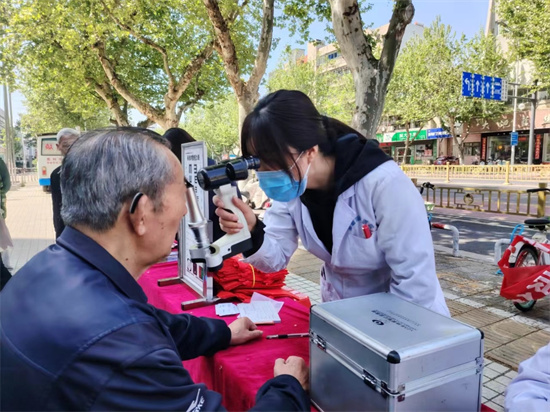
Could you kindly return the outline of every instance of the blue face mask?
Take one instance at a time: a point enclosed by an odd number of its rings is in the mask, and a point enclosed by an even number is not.
[[[258,171],[256,172],[259,182],[261,188],[270,199],[282,202],[288,202],[300,196],[305,192],[307,185],[307,177],[309,170],[309,165],[301,181],[297,181],[292,177],[288,175],[286,171],[282,170],[276,171]]]

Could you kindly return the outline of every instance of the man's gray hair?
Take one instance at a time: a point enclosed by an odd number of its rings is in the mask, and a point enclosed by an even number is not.
[[[77,130],[70,128],[63,128],[56,135],[57,142],[58,144],[60,140],[65,137],[73,137],[77,138],[80,134]]]
[[[163,146],[169,148],[168,141],[156,133],[147,129],[126,127],[115,129],[105,129],[88,132],[75,141],[63,162],[61,174],[62,205],[61,216],[66,225],[71,226],[81,225],[97,232],[103,232],[112,228],[115,224],[123,205],[134,197],[137,192],[142,192],[152,200],[155,210],[162,208],[162,198],[166,185],[172,182],[173,172],[169,160],[170,150],[164,150]]]

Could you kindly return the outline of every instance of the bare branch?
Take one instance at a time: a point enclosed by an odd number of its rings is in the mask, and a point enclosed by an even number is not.
[[[183,113],[190,109],[196,104],[198,103],[200,99],[204,96],[205,92],[205,91],[201,89],[197,89],[197,90],[194,96],[189,100],[180,106],[177,111],[176,115],[178,120],[180,119]]]
[[[142,42],[147,45],[158,51],[162,56],[163,61],[164,69],[169,79],[169,86],[170,88],[174,87],[175,83],[175,79],[171,71],[169,64],[168,56],[165,48],[148,38],[144,36],[139,33],[134,29],[127,24],[125,24],[118,19],[108,7],[104,0],[101,0],[101,2],[109,16],[120,28],[127,31]]]
[[[93,85],[95,91],[107,105],[112,114],[115,116],[116,124],[119,126],[128,126],[128,122],[127,115],[122,111],[120,106],[109,84],[105,82],[103,83],[99,83],[92,78],[87,77],[86,80],[88,84]]]

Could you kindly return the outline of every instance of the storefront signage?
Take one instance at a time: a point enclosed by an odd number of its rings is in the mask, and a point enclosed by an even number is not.
[[[542,141],[542,134],[537,134],[535,137],[535,145],[534,156],[534,160],[539,161],[541,160],[542,156],[541,157]]]
[[[511,135],[511,145],[513,146],[517,146],[518,144],[519,135],[518,132],[512,132]]]
[[[448,138],[452,137],[452,135],[447,131],[442,128],[434,128],[432,129],[428,129],[427,132],[427,139]]]
[[[376,137],[378,141],[384,143],[397,142],[405,142],[407,139],[407,131],[397,131],[399,132],[391,133],[377,134]],[[427,140],[427,133],[426,129],[420,130],[419,133],[418,129],[409,131],[410,137],[410,141]]]
[[[481,152],[480,161],[486,161],[487,159],[487,137],[482,137],[481,140]]]

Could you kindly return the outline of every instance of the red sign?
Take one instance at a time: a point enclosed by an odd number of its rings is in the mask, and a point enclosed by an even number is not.
[[[537,134],[535,137],[535,143],[534,160],[541,160],[541,154],[542,140],[542,136],[541,134]]]
[[[482,137],[481,140],[481,155],[480,160],[482,161],[486,161],[487,147],[487,137]]]

